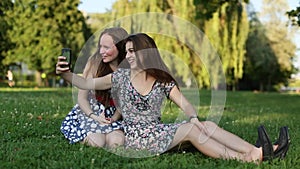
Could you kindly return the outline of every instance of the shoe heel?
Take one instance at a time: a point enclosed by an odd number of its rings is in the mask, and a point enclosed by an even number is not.
[[[289,127],[285,126],[280,129],[280,136],[277,142],[278,146],[277,150],[274,151],[274,157],[279,158],[280,160],[284,159],[286,155],[289,148],[290,140],[289,134],[288,132],[288,128]]]
[[[262,156],[263,156],[262,160],[265,161],[269,161],[273,159],[274,157],[273,145],[271,143],[268,135],[263,125],[262,125],[258,127],[258,131],[259,141],[262,147]]]
[[[287,145],[286,146],[284,149],[281,150],[283,151],[278,153],[280,154],[278,158],[281,160],[283,160],[286,156],[287,152],[289,148],[289,144]]]

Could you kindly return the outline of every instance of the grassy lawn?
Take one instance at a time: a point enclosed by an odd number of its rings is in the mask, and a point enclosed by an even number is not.
[[[119,156],[102,149],[90,147],[80,144],[70,145],[60,132],[59,128],[62,120],[73,106],[72,90],[60,88],[58,89],[16,89],[0,88],[0,138],[1,142],[0,147],[0,169],[13,168],[127,168],[159,169],[162,168],[218,168],[222,169],[227,168],[276,168],[280,169],[285,168],[300,168],[300,137],[299,133],[300,127],[300,95],[292,94],[268,93],[238,92],[227,92],[226,105],[222,118],[218,125],[234,133],[243,138],[251,143],[255,143],[257,136],[257,127],[261,124],[265,125],[272,140],[276,140],[278,136],[279,126],[288,125],[290,130],[290,135],[292,144],[285,160],[281,161],[274,160],[272,163],[265,162],[259,165],[241,163],[234,160],[229,160],[213,159],[205,156],[198,152],[191,151],[169,152],[157,156],[145,158],[127,158]],[[210,97],[210,91],[200,91],[200,116],[204,118],[209,109]]]

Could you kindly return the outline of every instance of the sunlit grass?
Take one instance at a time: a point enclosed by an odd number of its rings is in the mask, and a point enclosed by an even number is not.
[[[212,159],[205,156],[199,152],[190,151],[174,151],[151,157],[143,158],[128,158],[119,156],[102,149],[90,147],[80,144],[70,145],[60,132],[59,127],[64,117],[74,105],[73,101],[71,88],[53,88],[49,89],[45,88],[40,89],[30,88],[22,89],[0,88],[0,168],[153,168],[265,168],[295,168],[300,162],[299,149],[300,143],[299,131],[300,127],[299,121],[300,117],[299,94],[262,93],[242,92],[227,92],[226,105],[221,119],[218,124],[225,129],[230,131],[245,139],[251,143],[255,143],[257,136],[257,127],[261,124],[265,125],[273,142],[277,139],[279,127],[284,125],[288,125],[290,129],[290,134],[292,141],[291,147],[287,157],[284,161],[274,161],[272,164],[264,163],[258,166],[254,164],[243,164],[237,161],[229,160]],[[210,109],[210,91],[204,91],[200,90],[200,104],[198,105],[199,115],[201,119],[205,119]],[[166,105],[162,119],[166,122],[174,122],[178,116],[179,111],[174,105],[170,106]],[[193,100],[196,92],[183,90],[189,100]]]

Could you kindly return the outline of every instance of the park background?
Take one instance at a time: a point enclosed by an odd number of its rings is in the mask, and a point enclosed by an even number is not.
[[[300,162],[299,150],[300,140],[298,132],[300,128],[299,122],[299,65],[299,17],[299,2],[283,0],[212,0],[208,1],[196,0],[179,1],[175,0],[155,0],[151,1],[143,0],[127,0],[89,1],[96,10],[89,11],[90,7],[84,7],[85,1],[80,4],[80,0],[55,0],[51,1],[41,0],[1,0],[0,5],[1,22],[0,37],[0,127],[1,131],[0,160],[0,168],[158,168],[299,168]],[[63,89],[59,84],[60,77],[55,75],[54,71],[57,57],[63,47],[69,47],[73,49],[74,57],[77,57],[86,41],[97,31],[115,19],[144,12],[159,12],[177,16],[190,22],[203,31],[217,51],[223,64],[223,69],[226,78],[227,94],[223,115],[219,125],[224,128],[235,133],[250,142],[255,143],[257,136],[257,126],[264,123],[273,141],[277,139],[279,126],[289,125],[292,143],[286,160],[269,163],[264,163],[258,166],[254,164],[245,164],[232,160],[225,161],[212,159],[192,150],[172,152],[144,159],[133,159],[121,157],[102,149],[98,149],[78,144],[70,146],[59,131],[61,121],[74,105],[73,96],[74,89],[67,83]],[[211,90],[217,90],[219,86],[211,86],[210,78],[202,64],[187,47],[173,41],[161,41],[158,36],[152,35],[160,47],[172,47],[172,53],[176,53],[190,68],[198,84],[201,102],[198,108],[200,118],[204,119],[209,111],[211,99]],[[187,82],[190,76],[181,64],[172,63],[172,59],[167,61],[169,65],[176,65],[176,79],[182,79],[181,87],[189,100],[194,100],[195,86],[188,86]],[[13,87],[9,87],[6,75],[8,70],[12,70],[15,83]],[[163,120],[173,121],[176,115],[164,116]]]
[[[289,17],[287,13],[297,9],[297,6],[288,6],[298,4],[293,1],[282,0],[270,1],[265,0],[256,5],[259,1],[240,0],[226,1],[154,1],[101,1],[101,3],[94,3],[94,8],[89,9],[93,12],[88,13],[89,5],[84,6],[85,2],[81,4],[79,0],[75,1],[55,1],[51,2],[37,1],[13,1],[5,0],[1,2],[2,20],[1,31],[0,82],[1,86],[7,86],[7,71],[12,70],[14,76],[15,86],[26,87],[57,87],[60,79],[54,74],[56,58],[60,53],[60,49],[64,47],[72,48],[75,63],[80,51],[91,35],[114,20],[137,13],[150,12],[159,12],[176,16],[192,23],[205,34],[215,48],[221,59],[223,68],[226,78],[226,85],[229,90],[243,90],[276,91],[283,89],[299,89],[299,45],[299,28],[297,24],[297,17]],[[210,85],[210,77],[200,60],[186,45],[170,40],[160,40],[160,36],[152,35],[160,48],[166,48],[180,57],[191,70],[200,88],[217,88]],[[183,64],[171,63],[176,61],[170,59],[166,61],[168,65],[176,65],[174,69],[177,70],[175,74],[176,78],[183,82],[181,86],[190,87],[187,83],[190,79],[189,72],[184,69]],[[103,13],[96,13],[97,5]],[[131,23],[132,27],[141,23]],[[138,29],[134,30],[143,32],[143,28]],[[254,6],[260,8],[258,13]],[[151,26],[150,22],[143,27]],[[90,5],[94,1],[87,1]]]

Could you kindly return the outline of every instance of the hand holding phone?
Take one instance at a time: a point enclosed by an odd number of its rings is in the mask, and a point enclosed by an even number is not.
[[[68,65],[64,66],[65,67],[69,67],[67,68],[71,69],[72,53],[72,52],[70,48],[63,48],[62,51],[62,56],[66,57],[66,62],[68,62]]]

